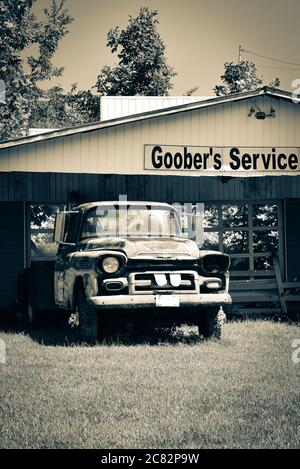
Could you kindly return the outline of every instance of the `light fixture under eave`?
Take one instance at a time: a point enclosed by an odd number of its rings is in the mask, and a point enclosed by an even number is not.
[[[267,117],[275,118],[276,116],[276,112],[274,108],[272,107],[271,106],[269,114],[267,114],[263,111],[262,111],[256,106],[258,110],[257,112],[253,106],[252,106],[249,111],[248,116],[250,117],[254,114],[257,120],[263,120]]]
[[[265,112],[261,111],[257,111],[255,114],[256,119],[260,120],[264,120],[266,117],[266,116]]]

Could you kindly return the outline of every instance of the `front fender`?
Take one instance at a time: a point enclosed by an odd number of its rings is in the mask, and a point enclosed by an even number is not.
[[[98,277],[95,271],[89,272],[85,272],[75,271],[74,269],[70,269],[67,276],[66,281],[66,285],[68,292],[68,302],[72,310],[75,308],[76,290],[83,287],[86,295],[88,299],[98,294]]]
[[[83,286],[88,299],[98,294],[98,281],[99,273],[96,268],[96,262],[99,257],[107,255],[117,255],[123,258],[126,263],[127,257],[123,252],[114,250],[99,250],[95,251],[78,251],[70,254],[68,266],[66,269],[64,282],[65,286],[65,302],[74,310],[75,303],[76,289]]]

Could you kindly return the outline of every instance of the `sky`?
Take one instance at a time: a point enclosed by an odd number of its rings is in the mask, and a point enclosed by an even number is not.
[[[52,81],[52,85],[59,83],[67,90],[76,81],[81,89],[87,89],[94,85],[100,69],[105,65],[113,65],[117,58],[106,45],[106,35],[110,28],[117,26],[125,28],[128,20],[128,15],[137,16],[140,6],[146,6],[158,10],[159,25],[158,29],[166,47],[167,63],[175,68],[177,75],[173,80],[174,87],[170,92],[171,96],[181,95],[188,89],[199,85],[198,95],[213,95],[214,85],[219,84],[225,61],[237,61],[239,44],[245,49],[264,55],[295,63],[300,63],[300,37],[299,32],[300,0],[76,0],[66,0],[66,6],[74,20],[69,29],[69,33],[62,41],[54,58],[54,64],[65,67],[64,76]],[[269,84],[270,80],[277,76],[281,79],[281,88],[292,92],[292,81],[300,77],[300,65],[296,67],[242,53],[242,59],[251,60],[256,63],[259,73],[264,76],[264,84]],[[34,11],[39,15],[44,7],[48,5],[51,0],[36,0]]]

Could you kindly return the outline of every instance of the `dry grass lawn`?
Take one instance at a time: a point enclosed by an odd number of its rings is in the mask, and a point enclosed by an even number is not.
[[[43,345],[40,340],[45,330],[31,336],[20,333],[0,333],[0,339],[5,340],[7,348],[7,363],[0,365],[1,380],[0,387],[0,447],[5,448],[267,448],[299,448],[300,428],[299,410],[300,402],[300,366],[291,362],[292,340],[300,338],[300,327],[265,321],[246,321],[226,324],[222,341],[188,343],[181,337],[171,343],[124,345],[100,345],[95,347],[58,345]]]

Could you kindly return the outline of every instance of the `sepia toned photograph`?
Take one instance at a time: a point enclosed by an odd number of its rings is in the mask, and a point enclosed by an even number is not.
[[[300,449],[300,54],[299,31],[300,1],[293,0],[0,0],[0,450],[51,450],[52,463],[62,450],[82,450],[70,453],[69,462],[83,460],[88,449],[90,464],[135,467],[150,464],[202,465],[210,450]],[[41,452],[24,452],[24,458],[34,457]]]

